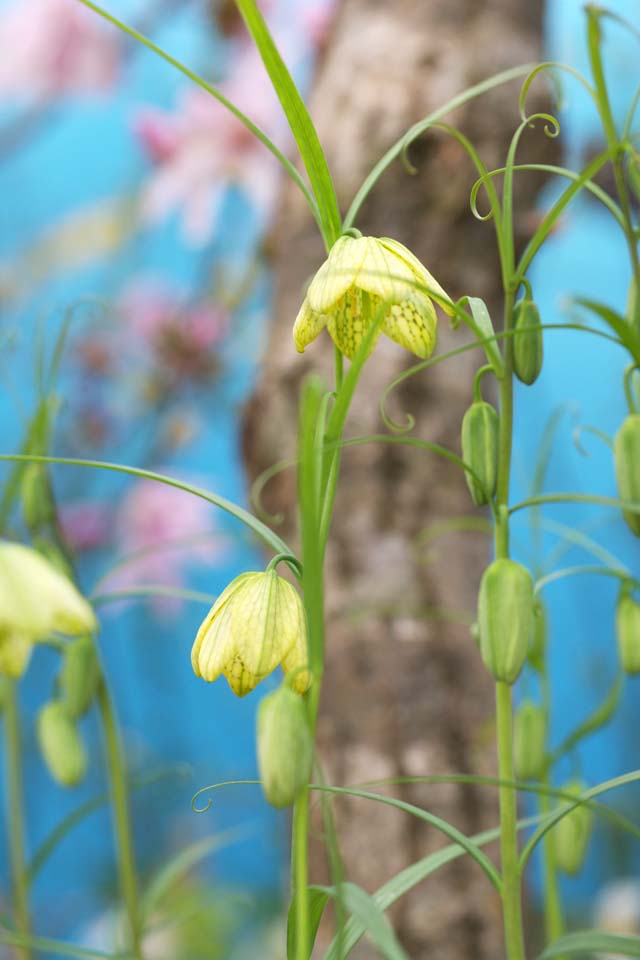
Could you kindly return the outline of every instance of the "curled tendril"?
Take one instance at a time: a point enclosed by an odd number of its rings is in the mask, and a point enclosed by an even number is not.
[[[477,204],[477,199],[479,191],[482,186],[486,186],[486,178],[481,175],[474,183],[470,192],[470,208],[473,215],[476,219],[482,222],[486,222],[492,219],[494,212],[492,208],[485,214],[480,213]],[[500,171],[489,171],[489,177],[493,177]]]
[[[288,459],[279,461],[261,472],[251,486],[250,491],[250,502],[257,516],[264,522],[275,526],[283,524],[284,518],[284,514],[281,512],[274,514],[269,513],[263,502],[263,497],[264,491],[269,482],[287,469],[297,464],[297,459]]]
[[[579,81],[596,103],[597,97],[596,92],[582,73],[567,64],[556,61],[546,61],[535,66],[529,73],[523,82],[518,103],[519,113],[524,122],[527,118],[526,100],[531,86],[534,80],[543,73],[547,73],[555,88],[557,109],[561,110],[564,106],[562,86],[557,73],[563,71],[569,74]]]
[[[215,783],[199,789],[192,798],[191,805],[193,812],[198,813],[205,813],[209,811],[213,805],[213,798],[209,797],[205,805],[200,807],[197,803],[198,799],[204,794],[226,786],[245,785],[261,785],[262,780],[232,780]]]
[[[575,446],[579,453],[586,458],[592,456],[582,443],[582,435],[587,433],[597,438],[607,445],[613,451],[613,441],[605,432],[591,425],[580,424],[575,426],[572,432],[572,439]]]
[[[552,114],[545,112],[538,112],[524,117],[519,129],[518,136],[528,127],[533,128],[537,120],[544,121],[544,126],[543,128],[545,135],[551,139],[555,139],[559,136],[561,129],[560,121]]]
[[[402,145],[400,157],[401,162],[406,172],[410,175],[414,176],[418,174],[418,169],[409,157],[409,150],[413,142],[414,141],[407,141]]]

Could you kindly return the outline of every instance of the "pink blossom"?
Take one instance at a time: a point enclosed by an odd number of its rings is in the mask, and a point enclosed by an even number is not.
[[[223,539],[214,526],[211,506],[204,500],[186,492],[152,480],[143,479],[136,482],[127,494],[119,507],[115,528],[120,556],[130,559],[107,577],[101,586],[110,590],[149,585],[180,587],[184,585],[188,568],[197,565],[213,565],[219,558],[223,548]],[[179,604],[162,600],[154,603],[154,607],[164,612],[176,610]]]
[[[71,501],[62,505],[60,509],[60,522],[63,535],[65,540],[73,550],[83,550],[94,549],[105,545],[110,541],[112,526],[112,508],[108,502],[84,499]]]
[[[331,26],[335,13],[335,5],[334,0],[315,0],[311,5],[306,6],[302,14],[303,24],[306,35],[313,46],[318,49],[322,49],[326,44]]]
[[[277,163],[267,150],[243,124],[202,88],[187,87],[183,90],[175,113],[148,107],[139,112],[133,123],[138,136],[155,166],[143,193],[143,216],[150,223],[157,223],[176,211],[181,215],[184,238],[193,247],[204,245],[212,235],[225,189],[231,183],[235,183],[249,196],[260,216],[268,218],[274,206],[279,182]],[[253,47],[248,47],[234,62],[233,71],[219,87],[225,96],[275,139],[285,130],[281,109],[258,54]]]
[[[105,28],[99,18],[76,0],[15,0],[0,18],[0,96],[33,99],[47,99],[60,94],[79,94],[101,92],[110,89],[116,78],[119,60],[119,50],[114,32]]]

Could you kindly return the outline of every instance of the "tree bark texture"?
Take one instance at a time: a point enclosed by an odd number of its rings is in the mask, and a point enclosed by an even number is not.
[[[337,784],[455,772],[495,774],[493,735],[493,687],[470,635],[480,575],[492,548],[486,532],[438,533],[438,526],[453,518],[483,515],[472,507],[463,474],[449,462],[411,447],[374,444],[345,450],[328,555],[327,580],[328,621],[327,662],[319,725],[319,743],[329,781]],[[330,162],[343,210],[378,157],[412,124],[464,88],[500,70],[539,58],[541,5],[520,0],[342,0],[319,66],[310,105]],[[364,234],[395,237],[410,247],[454,298],[467,294],[483,297],[499,325],[502,290],[492,224],[477,221],[469,210],[469,192],[477,174],[461,148],[448,135],[434,130],[410,148],[414,176],[396,161],[365,204],[356,225]],[[297,398],[302,377],[311,370],[320,370],[331,383],[332,344],[326,331],[300,357],[293,347],[291,330],[307,282],[325,257],[318,231],[294,187],[287,186],[271,246],[276,282],[272,325],[261,376],[245,417],[244,452],[251,480],[279,459],[295,456]],[[479,868],[466,856],[452,863],[401,900],[392,912],[393,922],[411,960],[499,960],[503,955],[499,903]],[[447,843],[441,835],[414,818],[365,800],[337,803],[342,852],[349,877],[372,892],[396,872]],[[472,374],[482,358],[476,350],[408,379],[389,404],[397,420],[409,411],[417,418],[413,435],[459,451],[460,422],[471,397]],[[488,168],[501,166],[518,117],[518,83],[512,83],[458,110],[452,118],[475,143]],[[497,793],[487,787],[402,785],[380,788],[447,818],[468,834],[498,824]],[[382,389],[415,359],[382,336],[364,371],[347,427],[347,436],[384,432],[378,409]],[[277,475],[263,491],[266,508],[283,514],[282,533],[295,540],[295,469]],[[517,181],[517,233],[525,241],[535,218],[533,203],[541,181],[529,173]],[[527,159],[548,159],[550,146],[539,126],[522,139]],[[469,338],[440,317],[439,351],[444,352]],[[312,842],[312,877],[319,882],[327,876],[320,842]],[[363,940],[353,955],[361,960],[377,955]]]

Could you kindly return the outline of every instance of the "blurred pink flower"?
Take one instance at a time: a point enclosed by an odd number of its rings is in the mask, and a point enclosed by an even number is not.
[[[328,39],[329,32],[335,13],[335,5],[334,0],[316,0],[309,5],[305,7],[302,13],[303,26],[310,43],[317,49],[323,49]]]
[[[216,530],[213,522],[211,506],[205,501],[189,493],[152,480],[143,479],[136,482],[124,498],[119,508],[115,529],[120,554],[123,558],[132,557],[104,580],[102,586],[110,590],[149,585],[180,587],[185,585],[187,570],[195,565],[212,565],[219,559],[224,549],[224,539]],[[172,612],[179,608],[180,602],[160,598],[152,604],[157,611]]]
[[[42,100],[69,93],[85,94],[108,90],[115,83],[119,62],[119,49],[114,32],[104,28],[98,17],[75,0],[15,0],[0,16],[0,96]]]
[[[112,532],[112,508],[109,503],[87,499],[71,501],[62,505],[60,509],[60,522],[63,535],[65,540],[73,550],[86,550],[93,549],[103,546],[109,542]]]
[[[272,211],[277,194],[279,167],[276,160],[244,125],[203,89],[190,87],[183,90],[176,113],[149,107],[141,109],[134,121],[135,130],[155,166],[143,193],[143,217],[150,223],[157,223],[176,210],[181,215],[184,238],[190,245],[196,247],[204,245],[212,235],[225,189],[231,183],[237,184],[250,198],[260,216],[266,220]],[[275,139],[286,129],[281,109],[258,54],[253,47],[247,47],[234,62],[233,71],[219,87],[225,96]]]

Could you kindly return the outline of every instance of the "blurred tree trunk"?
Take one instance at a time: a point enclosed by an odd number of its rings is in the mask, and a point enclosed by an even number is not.
[[[409,447],[376,444],[345,450],[328,558],[328,657],[319,728],[320,746],[331,782],[341,784],[377,779],[459,772],[494,773],[493,691],[467,627],[473,619],[478,581],[491,547],[486,533],[442,533],[427,540],[425,532],[454,517],[475,516],[462,474],[449,462]],[[541,5],[519,0],[395,0],[342,0],[319,67],[310,104],[334,174],[343,210],[368,171],[390,144],[414,122],[466,87],[500,70],[539,58]],[[456,141],[436,130],[411,147],[410,158],[418,173],[411,177],[399,161],[386,174],[364,206],[356,226],[366,234],[395,237],[414,250],[454,299],[465,293],[482,297],[499,321],[501,288],[492,224],[476,221],[469,211],[469,190],[477,174]],[[320,369],[331,383],[332,345],[326,332],[300,357],[293,348],[291,330],[306,283],[325,257],[316,228],[294,187],[287,186],[272,242],[276,284],[274,317],[262,375],[246,414],[244,448],[251,479],[278,460],[294,455],[298,387],[306,371]],[[503,956],[499,903],[477,865],[463,857],[401,900],[392,918],[411,960],[496,960]],[[395,873],[444,844],[443,837],[412,817],[356,799],[338,805],[342,850],[350,878],[372,891]],[[416,417],[415,435],[459,451],[459,424],[471,397],[471,378],[481,358],[475,350],[406,381],[394,394],[390,410],[400,420],[408,410]],[[489,168],[501,166],[517,117],[518,84],[511,83],[457,111],[454,119],[476,145]],[[449,819],[468,834],[498,823],[497,798],[494,790],[462,786],[397,785],[386,790]],[[415,359],[382,337],[366,368],[347,427],[347,436],[381,432],[378,401],[384,387]],[[268,509],[284,514],[283,534],[295,538],[295,470],[273,478],[263,497]],[[519,241],[526,239],[538,180],[525,175],[517,192]],[[549,144],[539,127],[523,139],[528,159],[544,157]],[[465,342],[465,331],[452,332],[441,317],[439,350]],[[314,879],[326,876],[321,844],[312,845]],[[376,956],[364,942],[353,955],[362,958]]]

